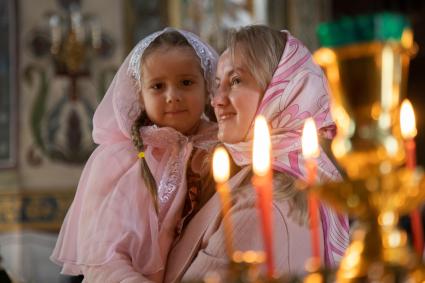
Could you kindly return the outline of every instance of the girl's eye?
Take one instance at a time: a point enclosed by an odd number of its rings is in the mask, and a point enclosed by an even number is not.
[[[193,84],[193,81],[191,80],[183,80],[182,83],[184,86],[189,86]]]
[[[150,87],[155,90],[159,90],[163,88],[163,84],[161,83],[158,83],[154,84]]]
[[[230,82],[230,85],[233,86],[237,85],[241,83],[241,79],[238,77],[234,77],[236,78],[232,78]]]

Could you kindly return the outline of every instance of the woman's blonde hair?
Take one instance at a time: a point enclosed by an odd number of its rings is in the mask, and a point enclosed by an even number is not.
[[[286,43],[286,34],[263,25],[250,25],[239,29],[230,31],[228,37],[228,48],[233,59],[236,54],[240,54],[245,61],[246,66],[261,88],[265,90],[270,82],[282,56]]]

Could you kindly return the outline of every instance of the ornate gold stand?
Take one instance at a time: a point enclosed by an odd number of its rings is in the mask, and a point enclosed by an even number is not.
[[[400,131],[399,112],[400,99],[405,96],[409,58],[416,53],[417,48],[413,41],[412,31],[406,27],[400,40],[377,41],[355,44],[337,48],[321,48],[314,55],[315,59],[324,69],[330,83],[333,98],[332,114],[337,123],[338,133],[332,145],[332,150],[339,163],[347,173],[348,180],[338,183],[323,184],[313,188],[313,192],[337,209],[358,219],[350,244],[337,272],[337,282],[402,282],[410,278],[415,282],[422,282],[425,278],[420,262],[407,246],[407,234],[396,227],[400,215],[408,213],[425,200],[425,178],[422,170],[409,170],[402,167],[405,160],[405,153]]]
[[[369,178],[365,180],[349,181],[341,183],[331,183],[313,188],[314,192],[340,211],[344,211],[358,219],[357,226],[352,236],[351,243],[341,263],[337,274],[338,282],[357,282],[358,279],[370,276],[371,269],[381,264],[383,269],[386,266],[401,266],[410,268],[413,263],[414,256],[408,248],[406,233],[397,228],[398,215],[406,213],[414,208],[425,199],[425,190],[421,189],[425,187],[425,178],[423,172],[419,170],[413,171],[405,169],[400,169],[388,173]]]

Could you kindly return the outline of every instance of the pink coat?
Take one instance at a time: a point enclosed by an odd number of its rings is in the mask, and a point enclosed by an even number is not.
[[[225,248],[223,220],[221,214],[221,205],[219,197],[216,193],[194,217],[185,229],[183,234],[169,254],[164,282],[176,282],[201,279],[210,271],[223,272],[227,266],[228,262]],[[273,200],[273,230],[275,265],[278,275],[285,273],[302,273],[307,259],[311,256],[310,233],[307,225],[301,225],[288,216],[290,202]],[[251,185],[240,185],[249,174],[251,168],[247,166],[231,179],[230,184],[233,189],[237,188],[237,193],[233,195],[233,203],[230,213],[233,224],[233,241],[234,249],[243,251],[252,250],[263,250],[263,242],[257,208],[255,191]],[[322,247],[322,259],[324,259],[323,246]]]
[[[222,272],[227,266],[228,262],[225,250],[224,231],[221,213],[221,205],[219,197],[216,193],[192,219],[168,255],[164,282],[177,282],[197,279],[201,279],[210,271]],[[288,216],[290,202],[273,200],[273,230],[275,263],[277,274],[290,273],[303,273],[306,260],[311,256],[310,233],[307,225],[301,225]],[[230,213],[234,228],[234,238],[233,242],[235,250],[263,250],[263,243],[259,220],[257,215],[255,192],[251,185],[245,185],[241,184],[250,173],[250,167],[246,166],[228,182],[232,189],[239,191],[233,197],[233,203]],[[85,282],[120,283],[132,283],[151,282],[129,267],[128,260],[124,257],[117,258],[106,265],[94,268],[89,268],[84,271],[85,277]],[[322,259],[324,259],[324,249],[322,245]]]

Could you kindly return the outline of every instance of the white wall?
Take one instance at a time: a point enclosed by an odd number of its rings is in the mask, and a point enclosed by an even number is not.
[[[0,253],[3,259],[2,265],[14,282],[41,283],[59,283],[66,282],[66,277],[60,275],[60,267],[49,261],[48,259],[54,247],[56,240],[56,235],[46,233],[26,231],[15,232],[0,234]]]

